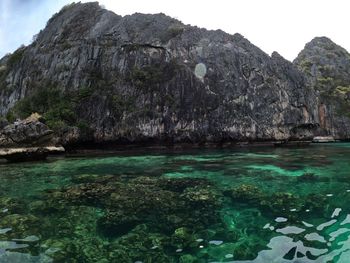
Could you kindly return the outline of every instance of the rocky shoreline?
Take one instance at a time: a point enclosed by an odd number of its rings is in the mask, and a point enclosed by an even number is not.
[[[53,131],[48,128],[49,127],[42,122],[44,121],[39,114],[34,114],[23,120],[16,120],[13,124],[3,123],[3,127],[0,131],[0,157],[12,162],[42,160],[46,158],[49,154],[66,152],[65,151],[64,147],[56,143],[56,139]]]
[[[149,150],[174,152],[178,151],[196,149],[210,149],[214,148],[221,149],[259,147],[306,147],[312,143],[325,142],[335,142],[334,138],[330,137],[317,137],[313,140],[259,140],[253,141],[241,140],[224,140],[216,142],[195,141],[181,142],[174,142],[167,140],[147,140],[139,142],[135,142],[115,141],[98,143],[94,142],[86,142],[61,144],[65,140],[58,136],[45,124],[45,120],[38,114],[35,113],[23,120],[16,120],[13,124],[5,123],[0,131],[0,157],[12,162],[44,160],[51,154],[61,154],[65,153],[67,156],[84,155],[99,155],[114,154],[127,151],[133,152]]]
[[[57,153],[64,153],[65,151],[64,147],[60,146],[48,146],[44,147],[36,147],[14,148],[4,148],[0,149],[0,158],[4,158],[12,162],[26,161],[43,160],[50,154]]]

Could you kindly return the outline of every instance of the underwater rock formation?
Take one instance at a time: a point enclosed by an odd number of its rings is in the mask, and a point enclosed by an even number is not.
[[[227,184],[221,185],[214,180],[201,178],[170,178],[156,174],[148,176],[128,175],[109,171],[109,173],[93,174],[81,173],[77,175],[73,172],[70,180],[60,187],[48,186],[45,190],[31,193],[30,197],[20,200],[9,197],[0,198],[0,237],[2,244],[9,252],[7,256],[13,261],[19,255],[10,253],[16,248],[28,257],[33,256],[47,257],[55,262],[66,262],[67,257],[72,262],[167,262],[219,262],[231,260],[252,260],[257,257],[258,252],[266,248],[266,242],[290,224],[299,228],[304,226],[300,218],[308,221],[316,213],[324,219],[339,213],[339,204],[332,204],[324,189],[316,194],[308,191],[302,194],[295,194],[284,191],[275,193],[263,187],[246,184],[236,185]],[[321,176],[306,174],[300,184],[318,183]],[[288,178],[289,183],[295,183],[297,178]],[[0,254],[0,262],[6,256]],[[304,240],[301,234],[298,239]],[[48,182],[50,176],[45,175]]]
[[[257,207],[262,212],[276,216],[283,212],[285,216],[292,219],[295,217],[295,213],[303,213],[311,211],[316,212],[322,212],[326,203],[326,199],[324,195],[318,194],[310,194],[305,196],[301,196],[287,192],[283,192],[269,193],[263,191],[256,186],[250,185],[240,185],[240,186],[225,190],[224,194],[232,199],[233,202],[238,202],[243,204]],[[308,181],[309,179],[308,175],[304,175],[300,181],[303,181],[306,176]],[[311,179],[317,180],[315,175]]]
[[[198,229],[202,229],[206,226],[217,222],[218,216],[215,212],[220,205],[220,193],[212,186],[205,181],[201,180],[194,180],[197,186],[191,187],[194,183],[192,179],[184,179],[178,180],[181,186],[186,180],[190,184],[181,191],[177,185],[177,180],[173,180],[174,190],[170,187],[169,180],[156,178],[143,177],[139,177],[126,182],[110,178],[108,182],[102,182],[86,183],[80,184],[70,187],[49,195],[55,198],[62,199],[68,204],[97,206],[106,209],[105,214],[98,220],[98,229],[109,236],[118,236],[127,233],[139,224],[147,223],[154,229],[173,232],[176,228],[183,227],[188,227],[193,230]],[[157,224],[152,226],[152,223],[154,218],[157,218]]]

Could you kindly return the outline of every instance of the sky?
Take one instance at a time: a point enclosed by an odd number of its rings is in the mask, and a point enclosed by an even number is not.
[[[180,20],[184,23],[211,29],[221,29],[229,34],[240,33],[251,42],[270,55],[275,50],[289,60],[293,60],[308,42],[316,36],[326,36],[349,51],[350,47],[350,36],[349,32],[350,18],[350,0],[344,0],[171,0],[100,0],[100,4],[119,15],[125,15],[137,12],[144,13],[164,13]],[[0,57],[16,49],[23,44],[27,45],[31,43],[33,36],[45,27],[47,20],[63,6],[73,1],[67,0],[0,0]]]

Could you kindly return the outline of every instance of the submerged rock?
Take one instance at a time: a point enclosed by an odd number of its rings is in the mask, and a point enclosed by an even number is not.
[[[1,197],[0,200],[0,216],[11,214],[21,213],[26,210],[26,204],[22,201],[21,200],[9,197]]]
[[[193,263],[197,262],[197,259],[193,256],[189,254],[185,254],[187,255],[182,255],[179,260],[179,263]]]
[[[318,176],[312,173],[305,173],[303,174],[297,178],[297,181],[300,182],[314,182],[318,180]]]
[[[110,177],[109,181],[101,180],[96,176],[94,182],[80,184],[65,188],[58,191],[49,192],[46,194],[47,202],[52,204],[56,203],[60,204],[97,206],[103,208],[104,212],[101,218],[97,221],[97,226],[101,233],[108,236],[119,236],[127,233],[137,225],[144,223],[155,229],[171,233],[176,229],[182,227],[188,227],[193,230],[198,229],[202,229],[211,224],[220,222],[218,211],[221,205],[221,194],[215,187],[204,180],[199,180],[200,184],[194,187],[190,187],[193,185],[192,179],[178,179],[179,186],[176,186],[177,179],[173,179],[171,184],[168,179],[163,178],[139,177],[125,181],[124,179],[116,177]],[[185,188],[185,181],[187,180],[189,186]],[[89,181],[94,177],[90,177]]]
[[[242,201],[247,202],[259,203],[265,196],[263,192],[256,186],[244,184],[240,186],[232,189],[226,190],[224,193],[225,195],[230,197],[234,200]]]
[[[41,248],[44,249],[46,255],[47,255],[55,261],[53,262],[64,262],[68,259],[70,259],[72,263],[73,262],[78,262],[76,258],[77,257],[77,253],[79,253],[78,248],[78,243],[73,242],[69,239],[48,239],[41,243]],[[82,254],[79,255],[82,257]]]
[[[72,179],[72,182],[77,183],[94,183],[92,182],[104,183],[113,180],[114,176],[112,175],[108,175],[90,174],[81,174],[76,176],[75,175]]]
[[[193,187],[190,187],[186,188],[182,195],[182,197],[189,201],[199,205],[202,206],[207,206],[214,205],[214,206],[220,203],[220,193],[213,190],[214,189],[210,186],[202,187],[204,186],[197,186]]]
[[[303,201],[300,197],[291,193],[285,192],[277,192],[279,193],[275,193],[261,201],[260,204],[263,209],[267,209],[272,212],[276,214],[277,213],[288,214],[291,212],[297,212],[301,211],[301,210],[304,205],[302,201]]]
[[[253,206],[266,213],[276,216],[284,215],[288,217],[294,218],[296,217],[296,213],[315,210],[322,212],[325,207],[325,203],[326,199],[324,195],[318,194],[310,194],[303,196],[301,196],[287,192],[278,192],[270,194],[259,189],[259,187],[251,185],[242,185],[231,189],[225,190],[224,194],[230,197],[234,203],[238,203],[242,205],[249,206],[253,205]],[[306,174],[299,179],[297,179],[298,181],[307,182],[316,178],[313,174]]]
[[[40,236],[41,230],[40,232],[41,224],[40,219],[37,217],[31,214],[11,214],[5,216],[1,218],[0,223],[0,227],[1,229],[6,228],[12,229],[6,233],[6,237],[9,238],[15,238],[13,239],[23,238],[34,235],[39,236]]]
[[[193,248],[198,247],[198,243],[196,240],[196,238],[194,234],[193,236],[193,231],[187,228],[183,227],[176,229],[171,237],[171,245],[175,248],[180,249],[181,251],[185,249],[186,250]]]
[[[164,250],[168,248],[169,244],[169,239],[166,235],[158,233],[151,232],[145,225],[139,225],[127,234],[119,238],[112,242],[108,246],[108,250],[112,252],[109,253],[109,258],[111,262],[121,262],[125,263],[132,262],[130,263],[139,262],[176,262],[174,258],[164,253]]]

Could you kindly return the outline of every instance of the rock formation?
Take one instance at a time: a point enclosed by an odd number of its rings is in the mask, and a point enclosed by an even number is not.
[[[316,135],[332,135],[337,138],[349,138],[349,118],[345,116],[336,117],[337,111],[330,100],[324,101],[317,90],[314,78],[319,76],[314,65],[310,72],[304,67],[303,58],[315,58],[313,52],[319,52],[321,60],[309,61],[315,65],[332,65],[332,57],[323,58],[323,51],[309,44],[293,64],[274,52],[270,57],[239,34],[231,35],[219,30],[211,31],[183,24],[179,21],[163,14],[147,15],[139,13],[122,17],[102,8],[96,3],[79,3],[66,6],[49,20],[45,29],[40,32],[32,44],[0,59],[0,114],[8,119],[23,118],[37,111],[45,117],[48,126],[58,134],[64,144],[88,141],[95,142],[206,142],[309,139]],[[336,61],[347,58],[348,54],[343,48]],[[350,67],[345,63],[339,74],[345,76]],[[345,78],[343,84],[349,85],[349,79]]]
[[[8,124],[0,130],[0,158],[2,157],[12,161],[43,159],[50,153],[55,152],[60,152],[64,151],[63,147],[56,147],[54,142],[53,133],[44,123],[40,122],[40,116],[36,114],[32,114],[31,116],[24,120],[17,121],[13,124]]]
[[[350,54],[343,48],[337,45],[328,38],[324,37],[318,37],[306,44],[305,48],[300,53],[294,62],[302,72],[306,74],[310,86],[312,86],[317,95],[318,105],[319,124],[323,135],[332,135],[338,138],[345,139],[349,139],[350,135]]]

